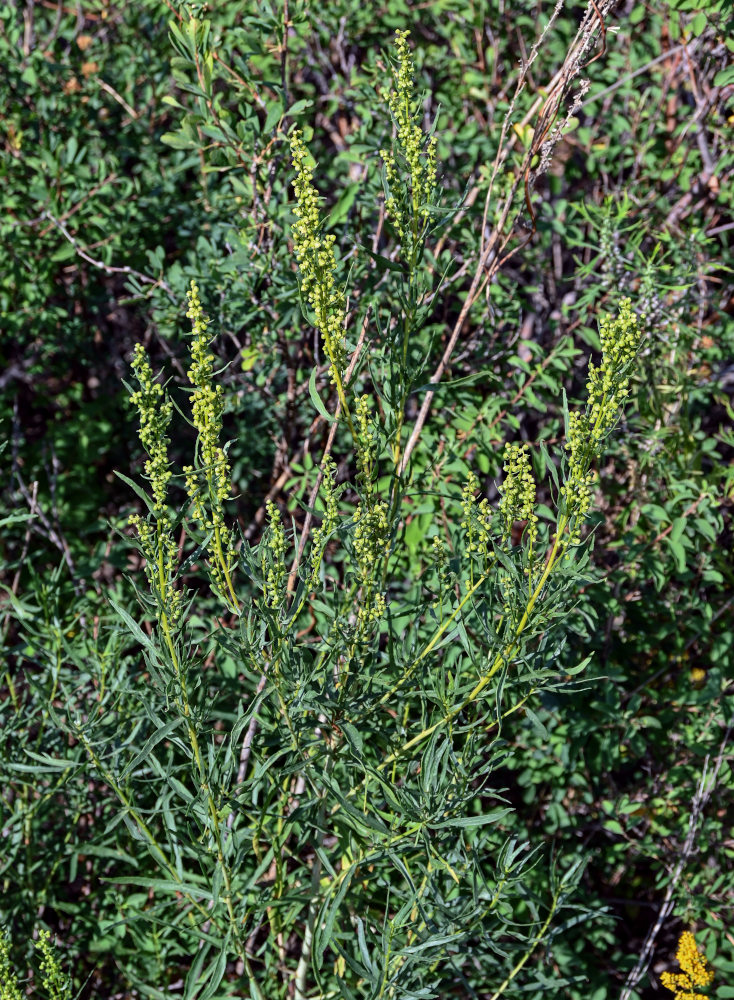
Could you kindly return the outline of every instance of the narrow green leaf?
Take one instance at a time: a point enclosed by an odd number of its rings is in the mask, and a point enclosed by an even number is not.
[[[121,782],[147,758],[154,746],[164,739],[180,725],[181,721],[179,717],[171,719],[168,723],[163,725],[147,739],[144,745],[141,749],[124,768],[120,775]]]
[[[114,601],[110,600],[111,605],[117,613],[124,621],[131,633],[140,644],[153,652],[156,652],[155,644],[152,640],[140,627],[132,618],[129,613]]]
[[[374,260],[378,270],[383,271],[387,270],[402,274],[404,273],[404,267],[399,263],[377,253],[365,246],[359,247]]]
[[[101,881],[113,883],[117,885],[131,885],[149,889],[172,893],[184,893],[196,898],[211,900],[212,896],[211,892],[203,887],[189,882],[156,878],[131,876],[123,878],[102,878]]]
[[[314,929],[314,960],[317,966],[320,967],[326,950],[334,933],[334,926],[341,904],[349,889],[357,867],[356,863],[351,865],[347,872],[343,877],[340,885],[331,902],[325,900]]]
[[[329,423],[335,423],[336,419],[333,415],[329,414],[321,398],[318,393],[316,386],[316,369],[315,366],[310,375],[308,387],[311,399],[315,407],[321,416]]]
[[[209,982],[198,1000],[210,1000],[218,988],[223,978],[227,963],[229,934],[223,943],[218,956],[213,964],[209,973]]]
[[[115,475],[133,490],[138,497],[145,503],[150,513],[154,513],[154,509],[153,502],[141,487],[135,482],[118,471],[115,470]]]

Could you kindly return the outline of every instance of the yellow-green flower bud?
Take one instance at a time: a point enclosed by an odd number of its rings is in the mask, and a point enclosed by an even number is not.
[[[169,468],[167,431],[172,415],[173,407],[162,386],[154,378],[150,363],[142,344],[135,344],[132,366],[140,388],[132,393],[129,400],[137,407],[139,415],[139,438],[149,457],[145,464],[145,471],[151,483],[155,511],[165,511],[168,482],[172,476]]]
[[[192,418],[198,433],[197,448],[197,465],[183,467],[186,489],[192,503],[191,513],[201,530],[211,533],[207,548],[212,581],[232,606],[237,605],[230,577],[236,558],[234,537],[225,523],[223,504],[231,494],[231,473],[224,449],[220,443],[224,402],[222,386],[214,384],[214,356],[211,352],[211,339],[207,331],[209,321],[203,311],[196,282],[192,280],[187,296],[189,307],[186,315],[192,321],[191,364],[187,374],[194,388],[191,398]]]
[[[346,351],[344,332],[346,318],[344,294],[336,284],[337,265],[334,249],[335,239],[333,235],[322,236],[317,192],[313,184],[313,171],[308,162],[308,153],[300,130],[294,130],[291,136],[291,150],[293,167],[295,172],[294,188],[296,196],[295,214],[297,219],[292,228],[295,254],[301,278],[301,289],[304,297],[315,313],[317,326],[322,336],[326,353],[330,363],[332,383],[340,386],[346,366]]]
[[[499,507],[503,540],[508,541],[511,537],[513,525],[516,521],[527,521],[526,536],[531,544],[536,540],[538,518],[535,512],[536,486],[531,466],[527,444],[508,443],[505,447],[503,468],[506,474],[501,490],[502,496]]]

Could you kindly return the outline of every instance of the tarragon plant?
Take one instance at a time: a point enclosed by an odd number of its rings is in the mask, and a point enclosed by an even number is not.
[[[309,506],[286,519],[286,497],[265,503],[265,530],[257,545],[245,540],[232,513],[231,476],[222,430],[226,404],[198,286],[191,283],[190,420],[197,434],[192,464],[174,471],[168,449],[175,406],[140,347],[133,360],[141,442],[147,454],[148,514],[132,518],[149,587],[140,597],[152,627],[146,631],[120,606],[118,611],[143,660],[134,744],[107,709],[68,721],[98,776],[118,798],[125,824],[158,866],[155,878],[120,872],[120,882],[149,892],[151,920],[165,923],[190,958],[184,998],[245,995],[255,998],[476,996],[496,998],[520,982],[538,947],[562,920],[577,920],[572,897],[581,866],[548,858],[545,895],[531,891],[526,875],[540,860],[539,847],[519,834],[499,775],[512,750],[503,740],[503,721],[514,712],[532,715],[537,697],[580,683],[583,665],[559,671],[571,605],[589,553],[584,524],[594,505],[595,464],[622,411],[642,330],[631,299],[600,321],[601,361],[590,364],[584,406],[566,408],[566,445],[553,456],[541,452],[551,482],[537,483],[529,444],[508,440],[498,501],[491,503],[471,470],[458,497],[445,483],[445,517],[429,526],[406,568],[406,532],[435,478],[420,448],[422,421],[413,404],[428,382],[417,335],[444,286],[431,265],[431,248],[448,207],[442,203],[435,137],[423,127],[406,33],[397,33],[394,84],[384,95],[394,138],[381,152],[387,221],[399,243],[391,259],[370,251],[376,270],[389,274],[395,294],[381,299],[378,282],[368,310],[359,309],[360,289],[349,289],[333,234],[327,233],[315,180],[317,170],[300,130],[289,135],[295,197],[292,243],[304,318],[318,333],[328,375],[320,389],[316,370],[309,387],[326,433]],[[203,620],[196,605],[207,586],[221,604],[216,622]],[[537,505],[539,489],[556,504],[552,521]]]

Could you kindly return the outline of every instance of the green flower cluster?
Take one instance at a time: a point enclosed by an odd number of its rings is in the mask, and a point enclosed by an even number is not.
[[[51,1000],[71,1000],[72,988],[69,976],[63,972],[48,931],[42,930],[33,945],[40,956],[39,968],[41,981],[45,995]],[[26,994],[21,989],[19,981],[10,959],[10,942],[6,932],[0,932],[0,1000],[23,1000]]]
[[[367,625],[379,621],[384,614],[386,606],[384,596],[376,590],[375,581],[379,575],[382,561],[389,551],[389,529],[388,506],[384,501],[380,501],[366,508],[359,504],[352,518],[357,524],[354,539],[354,548],[357,566],[357,573],[361,590],[358,611],[358,630],[361,634]]]
[[[286,537],[279,509],[269,497],[266,501],[266,515],[269,527],[269,531],[266,537],[263,553],[263,587],[265,603],[269,608],[275,608],[280,604],[284,596],[284,587],[286,576],[285,556],[286,550]]]
[[[324,514],[321,524],[314,532],[312,537],[310,563],[311,572],[309,582],[310,587],[315,586],[318,576],[324,552],[328,539],[336,529],[339,521],[338,510],[338,493],[335,486],[336,466],[332,459],[328,456],[323,459],[321,468],[323,476],[319,494],[324,507]]]
[[[397,68],[394,72],[394,89],[383,92],[396,126],[398,148],[407,165],[410,180],[407,196],[402,192],[401,173],[394,152],[384,149],[379,151],[385,167],[388,190],[386,209],[402,241],[412,237],[414,244],[422,235],[430,215],[429,208],[436,186],[436,138],[432,137],[427,140],[419,123],[420,107],[414,98],[414,73],[412,57],[408,43],[409,32],[397,30],[395,36]]]
[[[438,535],[434,535],[432,541],[432,553],[437,579],[437,588],[438,598],[433,603],[434,611],[442,607],[442,599],[450,584],[450,575],[448,569],[448,559],[445,541]]]
[[[600,452],[602,442],[616,422],[622,402],[628,394],[630,365],[638,350],[641,336],[637,315],[632,311],[631,300],[627,298],[621,301],[618,316],[614,319],[607,317],[601,321],[600,332],[602,359],[599,367],[590,363],[587,384],[588,401],[585,410],[569,413],[567,449],[569,453],[569,467],[566,481],[561,490],[566,506],[566,515],[571,525],[570,545],[580,542],[580,526],[591,506],[594,475],[590,465]]]
[[[356,443],[357,478],[362,495],[368,498],[372,495],[374,487],[374,465],[376,458],[376,449],[375,432],[372,424],[370,412],[370,396],[363,395],[356,400]]]
[[[224,406],[223,389],[220,385],[213,386],[213,363],[215,359],[209,348],[211,341],[207,333],[208,320],[203,313],[196,283],[192,281],[190,290],[187,294],[189,307],[186,315],[192,322],[191,366],[188,371],[188,376],[195,389],[192,395],[192,411],[193,421],[198,433],[198,445],[201,470],[196,470],[190,466],[185,467],[187,491],[193,502],[193,515],[204,528],[213,528],[216,523],[223,524],[222,504],[231,492],[230,472],[224,451],[219,444]],[[199,488],[199,475],[201,471],[209,487],[207,498]],[[206,511],[206,499],[211,502],[211,514]]]
[[[300,130],[293,130],[290,141],[293,167],[295,172],[294,188],[296,196],[295,214],[297,218],[292,230],[296,257],[301,275],[301,286],[304,297],[316,314],[316,324],[322,336],[326,353],[330,364],[331,380],[338,388],[344,405],[341,388],[343,374],[346,367],[346,349],[344,335],[346,317],[343,291],[337,286],[335,277],[337,265],[334,249],[335,237],[331,235],[320,236],[321,224],[318,205],[318,195],[313,183],[313,170],[307,161],[309,155]]]
[[[618,316],[613,320],[606,316],[600,323],[600,337],[602,349],[602,360],[600,366],[589,365],[588,388],[589,423],[592,443],[597,447],[616,421],[619,409],[628,392],[629,382],[629,366],[639,347],[641,336],[637,316],[632,310],[630,298],[621,300]]]
[[[0,1000],[23,1000],[24,995],[21,991],[10,957],[10,943],[6,932],[0,932]]]
[[[207,545],[213,582],[235,607],[236,603],[231,580],[231,573],[236,559],[234,538],[224,521],[224,502],[231,494],[230,468],[224,450],[220,445],[224,404],[223,391],[220,385],[214,385],[213,372],[214,355],[210,351],[211,339],[207,332],[208,320],[204,314],[197,284],[192,280],[190,289],[187,295],[189,306],[186,316],[192,321],[191,366],[188,371],[188,377],[194,388],[191,401],[193,422],[198,432],[197,451],[197,466],[185,466],[186,488],[192,503],[192,514],[202,530],[211,534]]]
[[[484,560],[484,572],[488,567],[488,559],[495,557],[491,550],[492,520],[492,513],[488,499],[484,498],[477,504],[475,496],[479,488],[479,484],[476,474],[470,470],[462,490],[462,498],[461,502],[463,514],[461,526],[464,536],[464,550],[470,561],[470,581],[474,582],[474,564],[471,560],[475,556]]]
[[[375,581],[381,574],[383,561],[389,550],[389,528],[388,503],[375,500],[375,482],[377,451],[376,436],[371,417],[369,396],[363,395],[356,399],[354,437],[356,456],[358,489],[361,501],[352,517],[357,525],[354,537],[356,572],[359,587],[358,634],[362,634],[369,623],[378,621],[385,612],[385,598],[376,590]]]
[[[132,514],[128,522],[136,529],[145,562],[145,571],[152,594],[156,597],[159,621],[164,614],[169,628],[175,628],[180,617],[183,599],[183,594],[173,586],[178,564],[178,548],[169,528],[161,519],[157,519],[155,528],[138,514]]]
[[[472,552],[474,545],[474,509],[476,505],[475,495],[478,490],[479,485],[477,477],[473,470],[470,470],[462,490],[462,498],[461,502],[463,513],[463,517],[461,523],[461,528],[465,537],[465,547],[467,552]]]
[[[151,482],[155,511],[161,514],[166,510],[167,488],[172,475],[169,468],[167,430],[171,420],[173,406],[161,385],[154,380],[150,362],[142,345],[136,344],[131,366],[141,388],[131,393],[130,400],[138,408],[140,440],[149,457],[145,464],[145,470]],[[181,611],[182,594],[173,587],[178,559],[177,547],[166,518],[159,515],[155,520],[155,526],[135,513],[128,521],[136,530],[145,562],[145,571],[153,594],[157,600],[159,622],[165,617],[168,626],[175,627]]]
[[[538,525],[538,518],[535,512],[536,492],[536,485],[532,471],[527,444],[509,443],[505,445],[503,468],[506,474],[504,482],[500,490],[502,495],[499,507],[503,540],[508,541],[511,537],[513,525],[516,521],[527,521],[527,526],[525,534],[531,546],[537,537]]]
[[[54,948],[51,942],[51,935],[47,930],[41,930],[35,947],[41,956],[40,969],[43,986],[50,1000],[71,1000],[72,990],[69,976],[63,972]]]
[[[169,468],[167,431],[172,417],[173,407],[162,386],[154,380],[152,369],[144,347],[140,344],[135,344],[132,367],[140,388],[130,395],[130,402],[138,408],[140,426],[139,435],[142,444],[149,457],[145,464],[145,471],[150,480],[156,511],[164,511],[166,504],[167,486],[172,474]]]

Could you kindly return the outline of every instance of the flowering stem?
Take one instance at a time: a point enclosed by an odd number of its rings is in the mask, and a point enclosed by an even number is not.
[[[211,820],[211,830],[214,838],[217,862],[222,873],[224,889],[222,895],[227,911],[237,953],[245,966],[255,991],[259,995],[258,988],[254,981],[245,948],[240,935],[232,898],[231,874],[225,859],[219,815],[208,781],[197,733],[193,723],[185,676],[181,669],[180,663],[166,613],[162,609],[159,618],[166,645],[168,649],[179,691],[176,701],[185,721],[189,743],[194,759],[199,779],[200,788],[206,796],[208,810]],[[165,582],[165,574],[162,545],[159,545],[159,577],[162,593]]]
[[[236,612],[239,610],[239,605],[235,594],[231,577],[228,565],[224,555],[219,525],[216,524],[214,530],[216,554],[226,582],[232,610]]]

